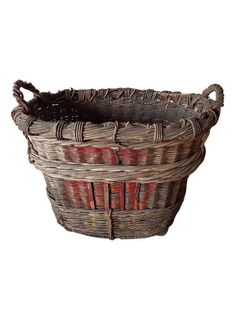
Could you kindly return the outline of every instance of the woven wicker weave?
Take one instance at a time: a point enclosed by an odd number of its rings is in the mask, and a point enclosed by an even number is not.
[[[30,160],[44,175],[47,185],[47,192],[58,222],[68,230],[92,236],[114,238],[136,238],[165,234],[172,223],[183,201],[188,177],[203,161],[205,153],[204,144],[211,128],[217,122],[223,102],[223,89],[217,84],[210,85],[202,94],[184,94],[177,92],[147,90],[143,91],[129,88],[90,90],[66,90],[55,93],[41,93],[31,84],[19,80],[14,84],[13,93],[19,105],[12,111],[12,116],[16,124],[28,140],[28,152]],[[20,88],[28,89],[34,94],[34,98],[26,103]],[[217,94],[215,100],[208,97],[213,91]]]

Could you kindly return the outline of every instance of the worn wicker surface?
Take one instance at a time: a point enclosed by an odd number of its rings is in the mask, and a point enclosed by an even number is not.
[[[97,237],[120,238],[136,238],[165,234],[172,223],[183,201],[188,177],[203,161],[205,154],[204,144],[209,134],[210,128],[217,122],[223,102],[223,89],[217,84],[210,85],[202,94],[183,94],[179,92],[159,92],[151,90],[142,91],[129,88],[90,90],[66,90],[55,93],[41,93],[30,83],[18,81],[14,84],[13,92],[19,104],[12,112],[13,119],[28,140],[28,152],[30,160],[44,175],[47,185],[47,192],[58,222],[68,230]],[[33,92],[34,97],[31,101],[26,102],[20,89],[22,87]],[[209,99],[210,92],[216,92],[216,100]]]

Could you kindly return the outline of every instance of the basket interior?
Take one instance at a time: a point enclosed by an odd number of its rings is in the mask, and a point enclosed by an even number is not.
[[[97,123],[112,121],[138,123],[161,123],[166,124],[177,121],[182,118],[187,118],[196,117],[199,115],[191,109],[174,101],[168,102],[165,100],[158,99],[150,100],[136,97],[106,98],[96,98],[92,100],[71,99],[62,94],[58,93],[59,94],[50,94],[50,98],[37,98],[29,102],[29,105],[32,110],[32,114],[37,118],[46,121],[53,121],[64,120],[70,122],[81,121]]]

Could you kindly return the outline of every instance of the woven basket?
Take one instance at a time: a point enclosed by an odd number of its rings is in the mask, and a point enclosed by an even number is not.
[[[199,94],[183,94],[179,92],[140,90],[128,88],[89,90],[65,90],[54,93],[41,93],[31,84],[19,80],[14,84],[13,93],[19,105],[11,113],[16,124],[27,138],[29,158],[36,168],[42,171],[47,185],[47,193],[58,222],[68,230],[92,236],[111,238],[138,238],[165,234],[172,223],[183,201],[188,177],[203,161],[205,153],[204,143],[212,126],[217,122],[223,102],[223,89],[215,83]],[[33,99],[26,102],[20,88],[30,90],[34,95]],[[215,100],[208,97],[213,91],[216,95]]]

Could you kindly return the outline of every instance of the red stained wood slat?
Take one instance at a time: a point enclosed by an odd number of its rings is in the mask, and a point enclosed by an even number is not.
[[[102,162],[102,150],[101,148],[91,147],[88,146],[83,148],[84,152],[84,156],[86,157],[86,162],[93,164],[101,164]]]
[[[94,201],[93,192],[92,184],[91,182],[87,182],[87,186],[88,190],[89,201],[91,209],[95,209],[95,205]]]
[[[135,191],[134,196],[134,208],[136,211],[139,207],[138,205],[139,201],[139,197],[138,199],[140,187],[140,183],[136,183]]]
[[[96,208],[104,208],[104,184],[102,183],[95,183],[94,182],[93,187],[95,198]]]
[[[111,193],[119,193],[120,189],[120,187],[119,183],[114,183],[114,182],[110,184]]]
[[[90,208],[89,198],[88,193],[87,182],[78,182],[79,193],[81,202],[81,206],[86,208]]]
[[[111,208],[114,209],[120,209],[120,199],[119,194],[113,194],[111,198]]]
[[[76,181],[68,181],[64,182],[64,192],[65,200],[67,204],[76,208],[80,207],[79,206],[80,200],[79,195],[78,182]]]
[[[76,146],[70,145],[64,145],[62,149],[63,149],[64,156],[65,160],[70,161],[82,163],[85,162],[85,158],[84,151],[83,147]]]
[[[86,146],[88,147],[83,147],[71,145],[63,145],[63,151],[65,160],[83,163],[84,162],[99,164],[115,165],[119,163],[125,165],[145,165],[151,163],[153,154],[151,149],[139,149],[141,150],[125,148],[118,150],[107,147],[103,148]]]
[[[130,149],[126,148],[128,149],[122,149],[118,152],[120,161],[124,165],[137,165],[138,163],[138,150]]]
[[[150,149],[146,148],[148,149],[144,149],[138,150],[138,165],[147,165],[152,163],[153,158],[152,149],[148,148]]]
[[[136,184],[137,183],[131,182],[127,182],[126,185],[126,189],[127,193],[132,194],[135,192]]]
[[[87,187],[87,182],[78,182],[78,185],[81,190],[84,189],[88,188]]]
[[[65,181],[63,184],[64,197],[65,199],[66,204],[67,204],[69,205],[71,201],[70,192],[69,194],[70,183],[69,181]]]
[[[133,209],[134,207],[134,195],[136,184],[133,182],[126,182],[125,185],[125,208],[128,209]]]
[[[121,182],[120,185],[120,207],[121,211],[124,211],[125,209],[125,189],[124,182]]]
[[[74,181],[71,181],[71,185],[73,193],[73,197],[74,207],[77,208],[78,208],[79,204],[79,193],[78,186],[78,182]]]
[[[64,145],[63,144],[62,149],[64,155],[64,159],[67,161],[72,161],[72,155],[70,150],[70,146],[66,145]]]
[[[102,148],[102,159],[104,164],[110,165],[114,165],[119,164],[117,152],[116,150],[109,148]]]
[[[109,183],[104,183],[104,203],[105,211],[109,211],[110,207],[109,196]]]
[[[146,183],[148,184],[144,184],[146,185],[146,189],[144,193],[144,197],[142,202],[139,203],[139,209],[143,210],[147,208],[149,199],[151,196],[151,195],[154,191],[156,187],[156,183]]]

